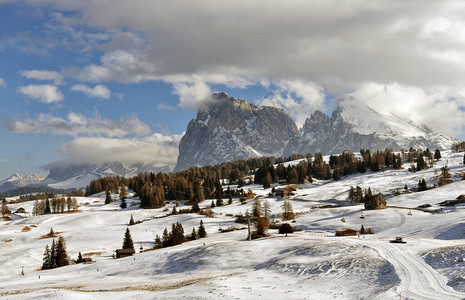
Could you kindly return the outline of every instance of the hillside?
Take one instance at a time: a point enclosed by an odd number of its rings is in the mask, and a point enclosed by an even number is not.
[[[463,299],[465,295],[462,275],[465,270],[463,262],[465,204],[446,207],[439,206],[440,202],[454,199],[465,192],[465,180],[460,180],[465,167],[462,163],[463,153],[443,152],[443,158],[432,168],[414,173],[406,171],[410,164],[404,164],[403,169],[350,175],[338,181],[317,180],[310,184],[301,184],[289,200],[298,216],[292,226],[303,229],[286,237],[271,229],[269,237],[246,242],[247,230],[241,230],[223,233],[217,229],[231,227],[244,228],[244,224],[234,223],[234,215],[251,210],[253,199],[248,199],[243,206],[237,198],[232,204],[213,208],[215,218],[209,218],[195,213],[166,216],[172,210],[174,202],[160,209],[143,210],[138,208],[139,200],[129,193],[128,208],[120,209],[118,201],[105,205],[105,193],[77,198],[80,212],[34,216],[29,213],[12,215],[12,220],[0,223],[0,283],[0,297],[11,299],[70,299],[150,299],[157,298],[178,299],[183,296],[190,299],[274,299],[279,298],[302,299],[310,297],[316,299],[397,299],[401,296],[413,299]],[[94,258],[95,263],[73,265],[39,272],[45,246],[51,244],[51,239],[40,239],[52,228],[66,239],[68,254],[75,260],[79,251]],[[208,233],[207,238],[186,242],[177,246],[140,253],[138,248],[151,249],[156,234],[161,235],[165,227],[170,228],[172,223],[181,222],[187,234],[198,227],[202,219]],[[363,204],[347,202],[349,187],[358,185],[386,196],[388,209],[365,211]],[[394,194],[396,190],[402,191],[405,183],[411,191],[423,177],[431,185],[438,182],[439,168],[449,165],[454,183],[422,192]],[[121,247],[123,236],[131,215],[142,222],[129,227],[137,253],[134,257],[112,259],[113,250]],[[281,215],[284,198],[267,196],[271,190],[258,185],[250,185],[251,190],[262,200],[270,203],[272,219],[282,222]],[[346,237],[334,237],[335,231],[350,228],[359,230],[362,224],[375,230],[373,235]],[[33,201],[8,205],[12,211],[23,206],[28,213],[32,211]],[[403,236],[408,244],[392,244],[388,242],[396,236]],[[432,205],[426,211],[417,209],[422,204]],[[207,199],[199,205],[206,208],[212,201]],[[26,275],[20,275],[22,266]]]

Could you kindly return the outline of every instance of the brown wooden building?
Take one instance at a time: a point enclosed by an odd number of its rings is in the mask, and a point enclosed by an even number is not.
[[[117,249],[116,252],[116,258],[122,258],[134,255],[135,254],[135,250],[133,249]]]
[[[352,229],[345,229],[347,230],[340,231],[336,231],[336,236],[355,236],[357,235],[357,231]]]

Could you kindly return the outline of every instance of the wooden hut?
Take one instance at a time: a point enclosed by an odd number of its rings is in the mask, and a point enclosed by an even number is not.
[[[122,258],[134,255],[135,254],[135,250],[133,249],[117,249],[116,252],[116,258]]]

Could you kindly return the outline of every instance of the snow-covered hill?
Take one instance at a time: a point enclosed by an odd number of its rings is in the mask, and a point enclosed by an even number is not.
[[[0,297],[11,299],[155,299],[218,299],[400,299],[465,299],[462,274],[465,270],[463,263],[465,204],[448,207],[438,206],[440,202],[453,199],[465,192],[465,180],[461,180],[461,175],[465,170],[462,153],[443,152],[443,158],[432,168],[414,173],[407,172],[408,163],[402,171],[389,169],[383,172],[355,174],[336,181],[317,181],[312,184],[300,185],[294,196],[288,198],[298,216],[292,225],[303,229],[286,237],[278,234],[276,230],[270,230],[270,237],[246,242],[247,230],[220,233],[217,228],[241,227],[246,225],[234,223],[234,215],[251,209],[253,198],[243,205],[235,198],[233,204],[214,208],[215,218],[194,214],[166,215],[172,210],[174,203],[167,204],[166,208],[143,210],[137,207],[139,200],[129,195],[128,208],[120,210],[119,201],[104,205],[105,193],[79,198],[80,212],[35,216],[29,213],[12,215],[12,220],[0,223]],[[208,234],[207,238],[188,242],[177,246],[135,254],[134,258],[112,259],[113,250],[120,247],[131,215],[144,222],[129,227],[136,249],[152,247],[155,235],[161,235],[165,227],[169,229],[172,223],[180,222],[187,234],[203,220]],[[40,272],[44,249],[52,240],[39,238],[49,232],[51,227],[65,238],[70,257],[76,260],[78,252],[92,257],[95,263],[73,265]],[[388,209],[365,211],[363,205],[346,201],[349,188],[358,185],[386,195]],[[422,192],[393,194],[397,190],[403,191],[405,183],[411,191],[423,177],[430,185],[437,183],[440,168],[446,165],[450,168],[454,183]],[[249,185],[262,202],[269,201],[273,220],[281,221],[283,198],[267,197],[270,190],[257,185]],[[334,231],[349,228],[359,230],[362,225],[373,228],[374,235],[347,237],[334,237]],[[31,213],[33,201],[8,205],[12,212],[21,206]],[[402,235],[408,244],[390,244],[389,240]],[[432,205],[427,211],[416,209],[423,204]],[[201,203],[202,208],[210,204],[208,200]],[[20,275],[22,266],[26,275]]]

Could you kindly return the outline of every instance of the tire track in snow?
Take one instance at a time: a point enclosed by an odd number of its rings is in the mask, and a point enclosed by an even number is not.
[[[447,281],[445,277],[441,275],[426,263],[423,259],[407,248],[407,245],[399,245],[393,244],[383,241],[364,241],[363,244],[377,251],[381,257],[383,257],[393,265],[401,281],[399,285],[393,288],[397,294],[410,299],[465,299],[465,294],[456,291],[447,285]]]

